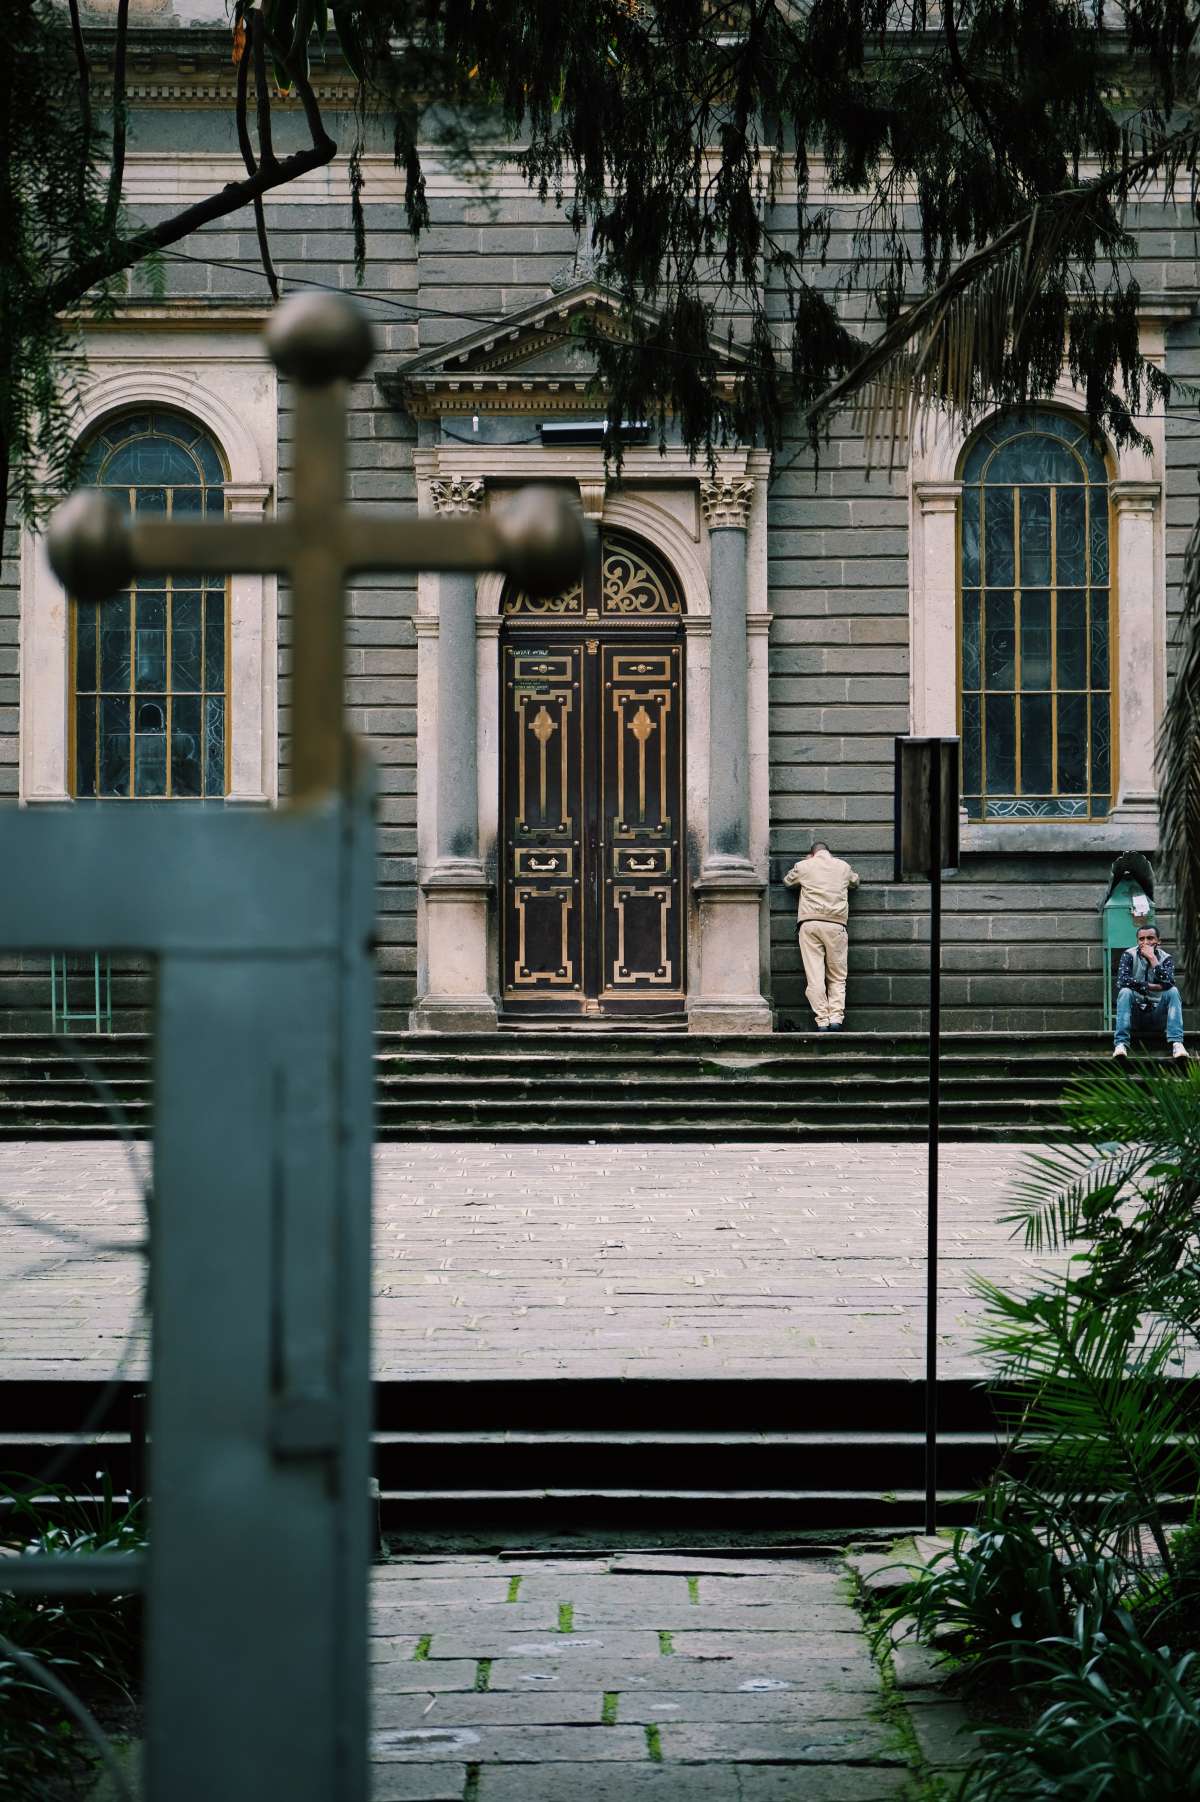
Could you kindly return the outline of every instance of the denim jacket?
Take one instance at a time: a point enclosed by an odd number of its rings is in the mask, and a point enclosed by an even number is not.
[[[1164,952],[1159,954],[1156,966],[1152,969],[1135,948],[1131,946],[1122,953],[1117,971],[1116,984],[1117,994],[1123,987],[1133,987],[1135,983],[1151,981],[1159,985],[1164,992],[1175,985],[1174,965],[1172,956]]]

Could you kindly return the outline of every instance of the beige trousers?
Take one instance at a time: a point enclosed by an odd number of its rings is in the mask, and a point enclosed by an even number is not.
[[[806,995],[819,1027],[842,1021],[844,1016],[847,969],[848,940],[846,927],[838,923],[807,921],[799,927],[799,944],[806,980]]]

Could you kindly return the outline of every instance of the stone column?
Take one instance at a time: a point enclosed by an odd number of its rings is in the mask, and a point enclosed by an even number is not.
[[[437,759],[437,870],[444,873],[461,865],[473,872],[479,863],[477,750],[476,639],[476,592],[473,572],[451,572],[439,576]],[[431,492],[439,517],[450,518],[473,515],[481,509],[484,498],[483,482],[456,478],[431,482]]]
[[[912,585],[910,631],[911,654],[911,732],[918,736],[957,736],[957,512],[963,484],[956,481],[922,481],[914,484],[914,499],[917,512],[912,550]]]
[[[696,891],[700,905],[700,983],[688,1001],[690,1030],[731,1033],[771,1031],[773,1015],[761,992],[760,917],[765,883],[750,860],[750,778],[748,714],[747,529],[755,490],[752,480],[721,478],[700,483],[701,503],[709,532],[711,616],[708,769],[708,837]]]
[[[422,876],[427,982],[409,1021],[414,1031],[493,1031],[497,1025],[497,1008],[487,986],[487,911],[489,886],[479,854],[477,738],[476,607],[475,577],[469,573],[451,572],[438,576],[436,847],[435,864]],[[469,516],[483,507],[484,482],[456,477],[429,483],[435,511],[443,517]]]
[[[1117,796],[1112,821],[1133,827],[1156,825],[1158,807],[1154,760],[1156,727],[1161,714],[1162,633],[1156,603],[1157,584],[1155,514],[1161,497],[1158,483],[1130,480],[1114,482],[1111,491],[1115,517],[1115,576],[1117,583],[1117,622],[1111,677],[1117,682]]]
[[[276,577],[243,573],[230,577],[230,689],[227,699],[230,752],[230,786],[226,804],[266,805],[274,799],[276,787],[275,673],[277,662],[277,618]],[[267,485],[227,482],[224,488],[226,516],[236,521],[262,522],[271,490]]]

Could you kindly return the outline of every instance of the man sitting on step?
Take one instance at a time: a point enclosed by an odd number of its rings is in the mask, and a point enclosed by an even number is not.
[[[860,878],[848,863],[832,855],[826,844],[817,840],[808,855],[794,864],[783,879],[787,886],[800,888],[798,907],[799,943],[806,980],[806,995],[815,1017],[818,1031],[841,1031],[844,1022],[848,943],[847,930],[849,889],[858,885]]]
[[[1113,1057],[1127,1057],[1134,1020],[1142,1032],[1164,1029],[1174,1058],[1186,1058],[1181,997],[1175,983],[1173,958],[1161,948],[1156,927],[1144,924],[1137,929],[1136,945],[1125,950],[1118,965],[1114,1044]]]

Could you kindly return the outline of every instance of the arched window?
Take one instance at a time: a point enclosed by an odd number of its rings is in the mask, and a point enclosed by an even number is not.
[[[227,790],[227,580],[223,577],[140,576],[117,597],[100,605],[75,603],[71,653],[73,793],[80,798],[221,798]],[[83,483],[106,489],[130,514],[191,519],[224,513],[224,469],[215,445],[203,430],[180,415],[158,409],[122,417],[103,426],[89,443],[83,466]]]
[[[1063,414],[1043,410],[993,421],[972,443],[963,462],[959,567],[959,676],[963,803],[970,819],[1098,819],[1110,812],[1113,788],[1112,604],[1108,475],[1102,453],[1089,441],[1085,425]]]

